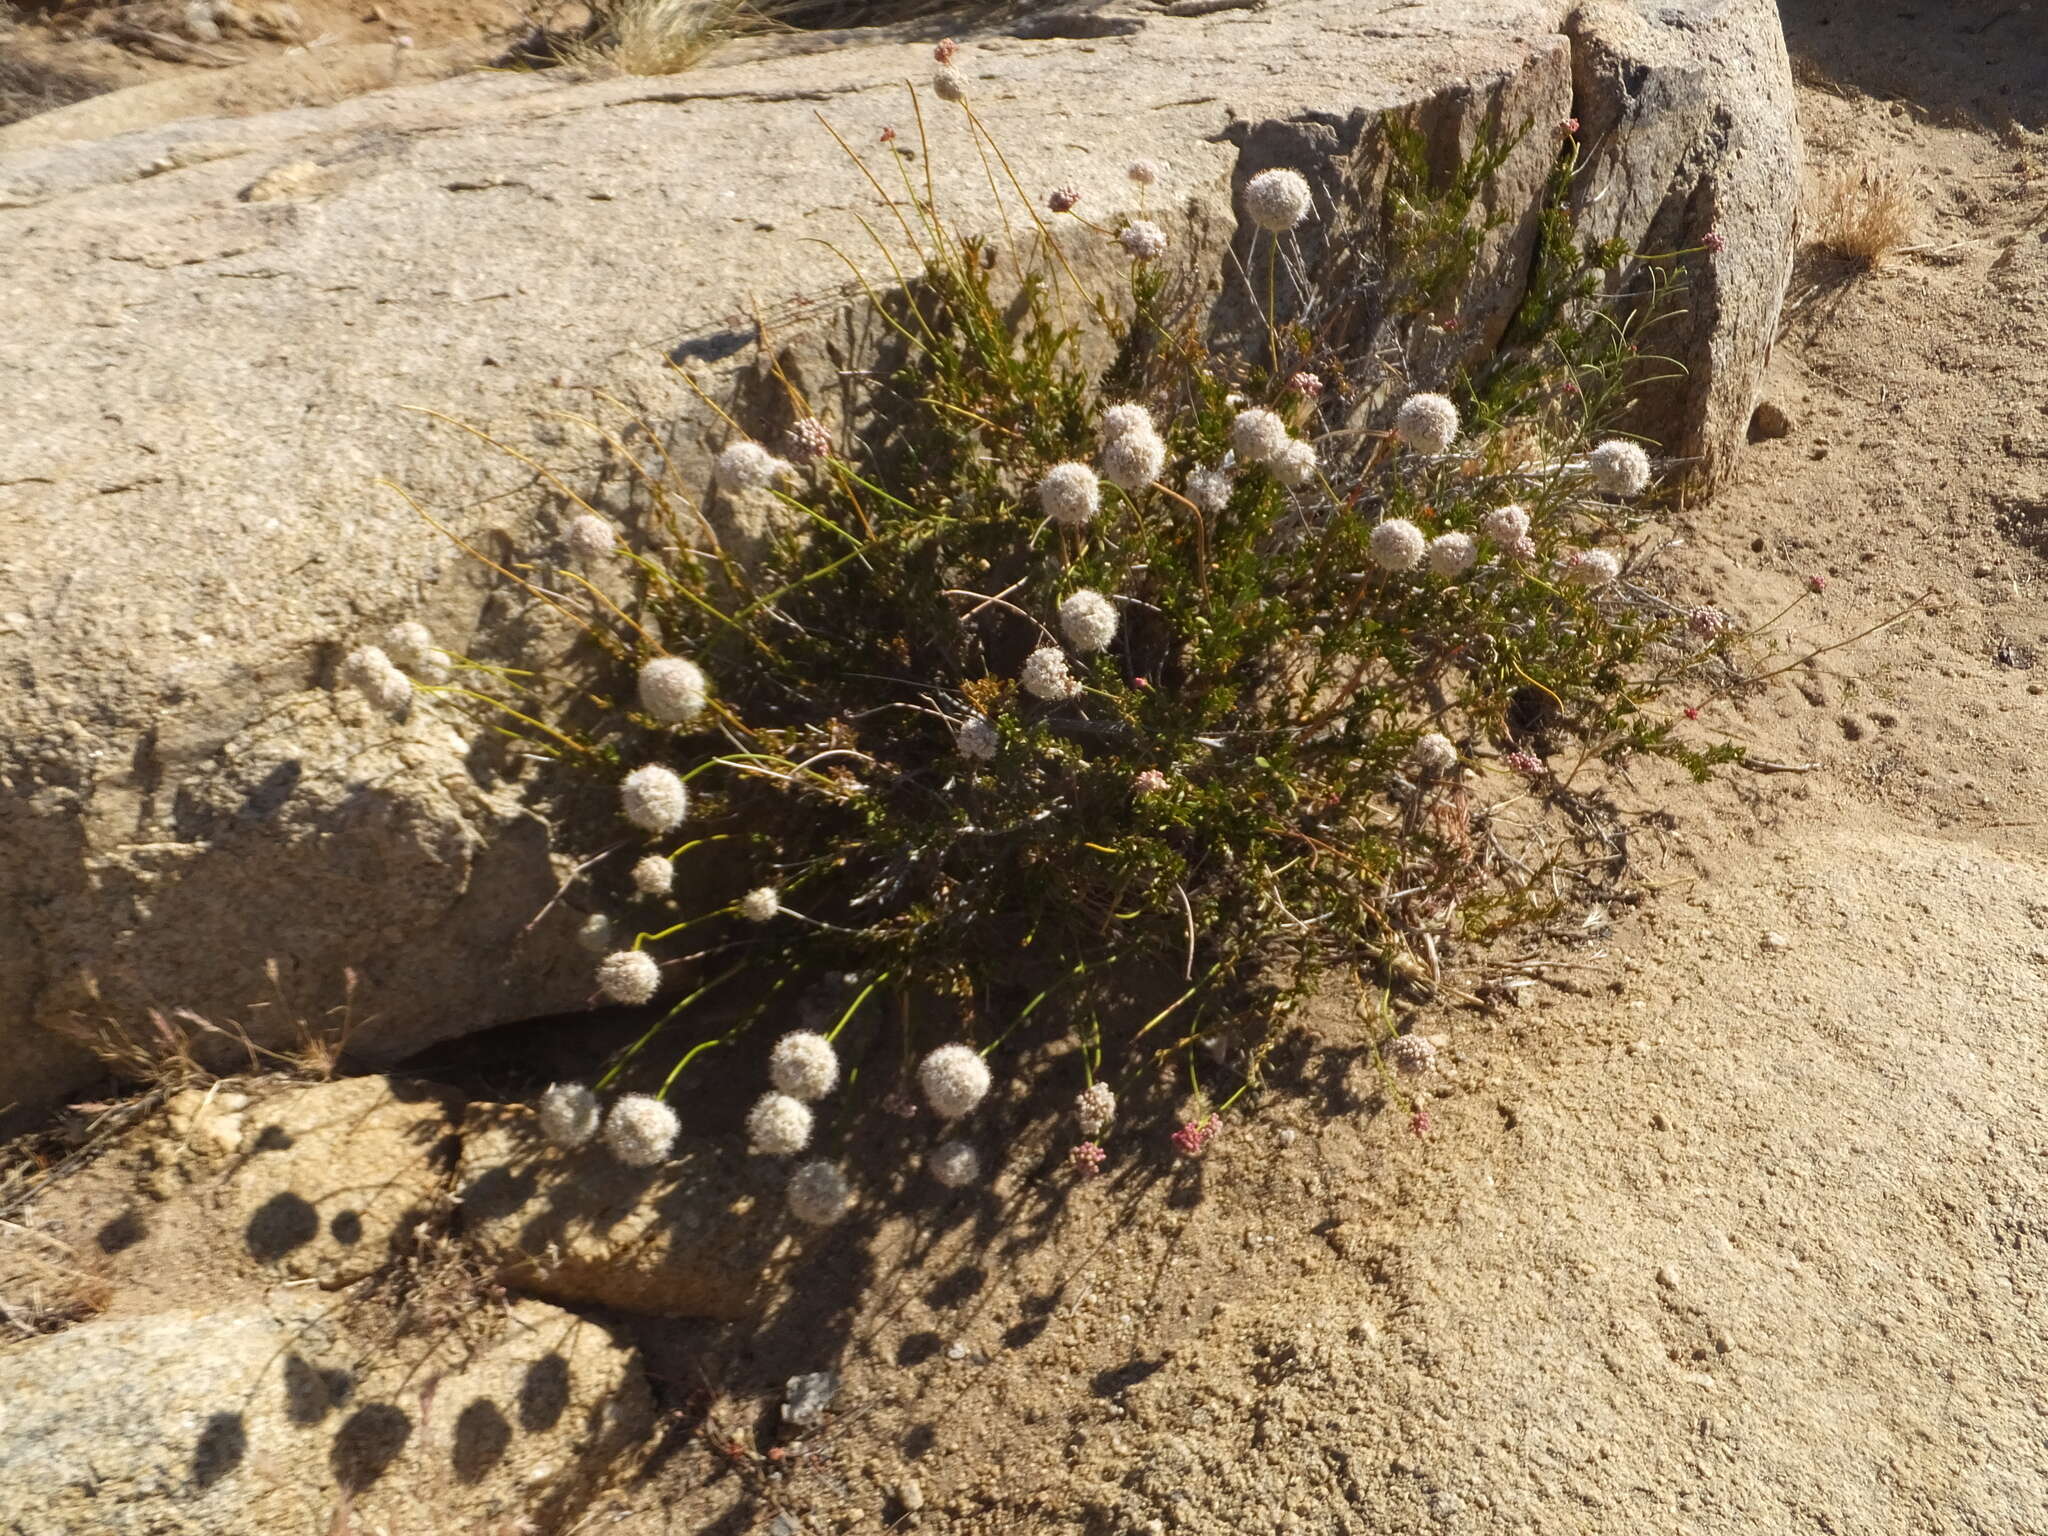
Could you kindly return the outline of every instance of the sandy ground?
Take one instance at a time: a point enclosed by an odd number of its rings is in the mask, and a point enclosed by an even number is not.
[[[578,1527],[630,1536],[911,1528],[987,1533],[1354,1532],[2035,1536],[2048,1528],[2048,999],[2048,782],[2040,752],[2048,663],[2048,21],[2019,6],[1926,4],[1917,12],[1811,0],[1786,5],[1815,170],[1875,161],[1908,177],[1918,198],[1913,248],[1867,276],[1805,263],[1766,388],[1792,431],[1754,446],[1730,489],[1659,533],[1675,590],[1758,623],[1792,605],[1761,644],[1788,659],[1909,615],[1687,725],[1796,772],[1733,773],[1701,792],[1648,772],[1622,787],[1640,900],[1490,963],[1509,1001],[1428,1009],[1416,1028],[1445,1042],[1426,1135],[1379,1094],[1353,992],[1334,983],[1283,1054],[1277,1091],[1193,1162],[1133,1155],[1100,1181],[1075,1186],[1019,1107],[996,1105],[988,1125],[1017,1128],[993,1187],[943,1198],[908,1173],[895,1213],[815,1239],[782,1304],[756,1329],[636,1323],[669,1416],[647,1467]],[[792,1435],[774,1423],[786,1378],[823,1369],[842,1379],[824,1426]]]
[[[334,101],[403,83],[416,83],[487,64],[542,17],[563,12],[569,0],[309,0],[60,0],[52,6],[0,0],[0,150],[74,139],[101,138],[188,117],[236,116]]]
[[[1668,530],[1677,589],[1758,623],[1802,597],[1766,642],[1789,658],[1860,632],[1934,592],[1921,614],[1794,670],[1746,703],[1709,706],[1693,729],[1804,773],[1733,775],[1701,795],[1647,775],[1631,786],[1641,904],[1546,957],[1520,1007],[1435,1009],[1417,1027],[1448,1042],[1426,1137],[1377,1097],[1347,991],[1310,1010],[1285,1093],[1174,1175],[1106,1180],[1055,1200],[1040,1149],[1019,1145],[991,1195],[912,1201],[912,1215],[823,1243],[785,1310],[750,1337],[649,1331],[677,1415],[674,1451],[589,1528],[631,1533],[927,1527],[980,1532],[1961,1533],[2048,1531],[2048,1118],[2048,783],[2040,764],[2048,643],[2048,141],[2010,123],[2048,126],[2041,20],[1992,5],[1899,11],[1788,5],[1815,172],[1878,162],[1916,187],[1915,250],[1862,277],[1808,262],[1767,385],[1793,431],[1755,446],[1730,489]],[[763,1452],[784,1376],[835,1367],[845,1380],[830,1427]]]

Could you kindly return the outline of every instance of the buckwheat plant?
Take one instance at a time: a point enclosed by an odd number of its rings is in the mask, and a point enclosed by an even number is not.
[[[1077,1136],[1071,1167],[1099,1169],[1105,1137],[1132,1117],[1141,1071],[1218,1071],[1255,1084],[1275,1020],[1334,966],[1430,976],[1460,945],[1548,912],[1558,846],[1522,839],[1494,806],[1565,796],[1580,767],[1658,753],[1702,775],[1735,751],[1690,745],[1659,701],[1729,642],[1648,588],[1626,538],[1658,491],[1656,456],[1607,430],[1647,365],[1638,340],[1655,315],[1613,305],[1600,286],[1621,253],[1575,240],[1567,211],[1578,146],[1565,142],[1534,279],[1501,353],[1485,365],[1429,363],[1480,244],[1492,150],[1433,190],[1420,172],[1395,177],[1396,261],[1383,276],[1411,352],[1348,355],[1323,333],[1312,282],[1272,280],[1317,245],[1326,202],[1302,170],[1273,166],[1240,188],[1242,302],[1259,308],[1267,351],[1251,358],[1210,348],[1184,238],[1125,209],[1046,221],[1067,166],[1016,192],[1008,238],[964,236],[945,224],[903,164],[856,163],[909,243],[889,258],[923,275],[881,308],[896,354],[815,400],[763,362],[788,400],[775,421],[705,420],[720,453],[706,484],[648,470],[649,491],[684,536],[633,563],[643,586],[623,612],[593,598],[580,613],[617,668],[587,692],[603,727],[580,735],[515,699],[535,750],[589,765],[613,822],[619,882],[665,898],[658,922],[599,963],[599,989],[619,1003],[670,1002],[631,1049],[685,1069],[742,1073],[751,1144],[767,1155],[832,1150],[789,1175],[790,1213],[823,1226],[856,1203],[838,1156],[848,1121],[885,1103],[949,1126],[976,1109],[993,1086],[1049,1060]],[[721,546],[706,505],[741,495],[783,514],[745,558]],[[998,167],[961,70],[941,59],[942,130]],[[972,1151],[949,1141],[931,1164],[941,1182],[972,1182]],[[1173,1134],[1179,1152],[1198,1155],[1227,1100]],[[833,451],[778,458],[793,419]],[[1110,290],[1085,290],[1080,270],[1117,272]],[[384,672],[356,667],[374,698]]]

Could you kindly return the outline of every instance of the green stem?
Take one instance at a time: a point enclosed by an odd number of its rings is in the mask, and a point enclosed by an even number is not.
[[[860,1007],[873,992],[888,979],[890,973],[885,971],[881,973],[862,990],[844,1012],[826,1036],[827,1042],[835,1042],[840,1034]]]
[[[743,964],[736,964],[676,1004],[625,1050],[599,1080],[595,1087],[601,1091],[609,1087],[647,1044],[686,1010],[709,992],[744,969]]]

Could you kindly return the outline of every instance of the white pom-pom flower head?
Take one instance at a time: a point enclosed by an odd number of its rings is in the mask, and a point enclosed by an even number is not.
[[[1083,1137],[1092,1140],[1098,1138],[1109,1129],[1116,1115],[1117,1103],[1115,1094],[1106,1083],[1096,1082],[1077,1095],[1075,1106],[1077,1122]]]
[[[1507,504],[1489,511],[1482,520],[1481,529],[1486,536],[1505,549],[1513,550],[1529,535],[1531,526],[1530,514],[1520,504]]]
[[[715,462],[716,481],[724,489],[735,492],[764,490],[777,480],[793,472],[793,466],[758,443],[743,439],[726,446]]]
[[[1568,556],[1564,563],[1564,579],[1575,587],[1591,590],[1606,586],[1618,578],[1620,571],[1620,562],[1617,556],[1606,550],[1582,550]]]
[[[1386,519],[1374,527],[1369,542],[1372,560],[1382,569],[1392,573],[1413,570],[1424,558],[1427,542],[1422,530],[1412,522],[1405,519]]]
[[[1456,438],[1459,428],[1459,415],[1452,401],[1440,394],[1424,392],[1411,395],[1403,402],[1396,415],[1393,429],[1397,438],[1408,447],[1421,453],[1440,454],[1447,450]]]
[[[975,1148],[963,1140],[949,1140],[934,1148],[926,1157],[926,1166],[936,1181],[949,1188],[960,1188],[976,1183],[981,1175],[981,1159]]]
[[[1454,531],[1440,535],[1429,542],[1427,549],[1428,564],[1432,572],[1440,577],[1455,578],[1463,575],[1473,568],[1477,557],[1477,547],[1470,534]]]
[[[574,519],[567,528],[566,541],[572,554],[585,564],[596,564],[612,554],[617,545],[617,534],[613,525],[606,519],[594,513],[585,513]]]
[[[1651,477],[1651,466],[1646,452],[1640,445],[1623,439],[1610,439],[1597,445],[1588,455],[1587,463],[1596,488],[1605,494],[1631,499],[1647,488]]]
[[[1058,647],[1043,647],[1034,651],[1026,658],[1019,675],[1021,686],[1034,697],[1049,702],[1063,701],[1081,692],[1082,684],[1071,675],[1067,656]]]
[[[809,1144],[814,1124],[813,1113],[802,1100],[783,1092],[770,1092],[761,1096],[749,1112],[746,1123],[750,1151],[758,1155],[791,1156],[801,1152]]]
[[[1102,476],[1127,492],[1134,493],[1152,483],[1163,471],[1167,455],[1166,443],[1155,431],[1124,433],[1104,444],[1101,455]]]
[[[681,824],[687,814],[688,804],[687,788],[681,778],[671,770],[660,765],[650,764],[633,770],[621,784],[621,804],[624,815],[634,826],[651,833],[664,833]]]
[[[419,621],[401,621],[388,631],[385,638],[385,648],[391,661],[399,668],[426,683],[439,683],[446,680],[449,673],[445,652],[434,646],[431,632]]]
[[[1204,515],[1213,516],[1225,511],[1231,498],[1233,487],[1228,475],[1218,469],[1198,468],[1188,474],[1185,490],[1188,498]]]
[[[574,1150],[588,1144],[599,1131],[602,1119],[601,1109],[595,1094],[581,1083],[558,1083],[550,1086],[541,1095],[536,1107],[537,1123],[543,1137],[554,1146],[567,1150]]]
[[[1239,411],[1232,421],[1230,432],[1232,450],[1238,460],[1245,463],[1268,463],[1285,450],[1290,440],[1290,434],[1285,421],[1276,413],[1267,409],[1255,407]]]
[[[747,892],[738,902],[738,914],[747,921],[754,923],[765,923],[773,919],[782,909],[777,888],[770,886],[761,886]]]
[[[836,1165],[821,1159],[802,1164],[792,1172],[785,1191],[791,1215],[804,1224],[823,1227],[836,1223],[852,1209],[854,1198],[851,1186],[844,1174]]]
[[[1312,194],[1308,182],[1299,172],[1285,168],[1276,168],[1256,174],[1245,184],[1244,201],[1246,213],[1259,228],[1275,234],[1296,228],[1312,209]]]
[[[1076,652],[1087,654],[1102,651],[1114,640],[1119,624],[1119,615],[1115,604],[1101,593],[1090,589],[1082,589],[1072,594],[1062,603],[1059,611],[1062,633]]]
[[[1000,736],[995,726],[983,716],[969,716],[954,729],[954,745],[959,755],[971,761],[983,762],[994,760],[1000,746]]]
[[[643,663],[638,674],[637,691],[642,708],[655,719],[665,724],[689,724],[702,713],[708,703],[708,680],[700,667],[684,657],[658,657]]]
[[[1458,754],[1455,745],[1441,732],[1429,732],[1420,737],[1413,748],[1412,757],[1416,767],[1426,775],[1440,776],[1450,773],[1458,766]]]
[[[650,854],[637,861],[630,872],[635,891],[643,897],[654,898],[671,894],[674,882],[674,866],[670,859],[658,854]]]
[[[939,1047],[928,1054],[918,1068],[919,1081],[927,1102],[940,1118],[950,1120],[967,1114],[982,1101],[991,1086],[992,1078],[989,1068],[980,1055],[964,1044],[954,1043]]]
[[[1037,487],[1041,511],[1053,522],[1070,527],[1081,527],[1092,521],[1100,512],[1101,498],[1099,479],[1093,468],[1083,463],[1069,462],[1056,465],[1045,474]]]
[[[1167,234],[1157,223],[1149,220],[1136,220],[1126,225],[1117,237],[1127,254],[1137,261],[1155,260],[1164,254],[1168,245]]]
[[[795,1031],[783,1035],[770,1050],[769,1075],[774,1086],[783,1093],[805,1102],[815,1102],[831,1092],[839,1080],[840,1064],[834,1047],[823,1035],[809,1031]]]
[[[1098,434],[1104,445],[1125,437],[1135,435],[1157,435],[1156,425],[1148,409],[1137,402],[1123,402],[1104,408]]]
[[[658,993],[661,981],[659,965],[651,954],[641,950],[626,950],[607,955],[599,964],[597,975],[599,991],[605,998],[616,1003],[635,1006],[647,1003]]]
[[[637,1168],[652,1167],[668,1159],[679,1133],[679,1122],[674,1110],[662,1100],[643,1094],[627,1094],[616,1101],[604,1120],[603,1135],[606,1146],[621,1163]]]
[[[1272,459],[1268,467],[1276,480],[1287,489],[1300,489],[1314,481],[1318,467],[1317,453],[1309,443],[1293,439]]]

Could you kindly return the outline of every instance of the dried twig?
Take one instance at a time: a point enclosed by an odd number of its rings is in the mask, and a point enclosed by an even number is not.
[[[621,842],[605,849],[573,867],[550,899],[524,926],[521,931],[522,937],[533,930],[552,909],[562,901],[573,884],[587,870],[628,844]]]

